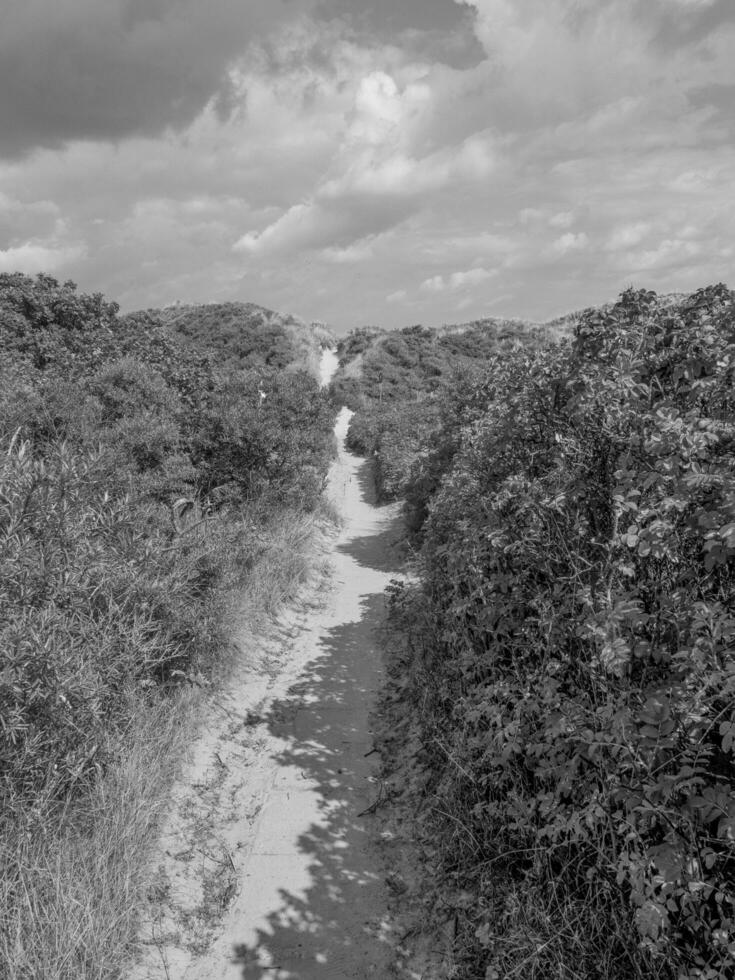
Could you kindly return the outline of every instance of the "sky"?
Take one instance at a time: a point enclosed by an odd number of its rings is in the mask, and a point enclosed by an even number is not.
[[[721,281],[735,287],[735,8],[734,0],[206,0],[4,0],[0,39],[0,272],[45,272],[117,301],[124,311],[182,303],[246,301],[331,324],[339,334],[359,325],[439,325],[495,315],[542,319],[611,299],[628,286],[683,292]]]

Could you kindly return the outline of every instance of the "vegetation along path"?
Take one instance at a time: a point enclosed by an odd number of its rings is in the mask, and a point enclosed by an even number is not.
[[[392,946],[387,920],[385,875],[372,806],[380,793],[369,715],[383,676],[374,630],[380,620],[383,590],[396,571],[390,545],[398,518],[394,508],[374,506],[370,465],[344,450],[350,412],[343,408],[335,427],[340,450],[329,477],[329,494],[344,518],[341,532],[327,544],[330,568],[316,602],[281,622],[279,663],[255,711],[258,684],[252,670],[242,672],[241,688],[225,692],[227,714],[218,733],[209,724],[197,752],[201,757],[178,803],[178,811],[198,810],[208,824],[204,842],[182,841],[180,819],[166,845],[169,866],[160,887],[169,897],[178,890],[180,898],[157,923],[151,921],[148,952],[137,978],[179,977],[188,980],[233,980],[385,977],[391,974]],[[203,870],[197,881],[188,880],[197,861]],[[198,914],[201,928],[191,928]],[[203,927],[201,908],[208,909]]]

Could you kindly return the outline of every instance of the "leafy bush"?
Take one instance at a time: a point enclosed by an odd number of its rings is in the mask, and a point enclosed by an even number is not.
[[[332,383],[333,398],[355,410],[348,434],[348,447],[361,454],[374,457],[377,490],[380,499],[388,500],[407,495],[410,526],[422,521],[423,507],[410,490],[414,467],[413,485],[417,488],[432,467],[436,422],[454,391],[464,391],[469,380],[483,370],[489,358],[501,351],[538,348],[563,335],[574,317],[549,325],[528,324],[524,321],[486,320],[436,329],[414,326],[392,331],[362,328],[353,332],[339,344],[340,367]]]
[[[403,495],[413,466],[425,452],[437,420],[438,403],[430,399],[411,403],[391,403],[355,413],[351,419],[346,442],[348,448],[358,454],[374,458],[375,465],[374,472],[377,495],[380,501],[393,500]]]
[[[357,329],[339,342],[338,351],[340,366],[332,382],[332,389],[336,400],[357,411],[374,408],[376,403],[411,401],[442,389],[453,380],[457,372],[482,366],[495,354],[521,347],[528,350],[543,347],[567,335],[578,313],[548,324],[535,324],[518,320],[488,319],[434,329],[417,325],[390,331],[367,327]]]
[[[128,723],[126,695],[192,671],[205,671],[222,634],[214,623],[219,583],[240,557],[236,546],[245,510],[264,527],[284,506],[315,507],[332,452],[332,412],[313,378],[300,373],[228,372],[214,366],[214,351],[180,347],[154,317],[118,318],[116,305],[45,276],[0,276],[0,345],[4,386],[0,401],[0,624],[3,657],[0,669],[0,800],[23,809],[36,798],[59,798],[79,791],[105,767],[104,752]],[[169,508],[182,495],[201,520],[198,533],[180,534]],[[230,536],[231,554],[223,560],[223,538]]]
[[[292,316],[280,314],[251,303],[222,303],[193,306],[179,305],[135,316],[149,316],[166,325],[168,337],[195,349],[212,349],[217,351],[218,360],[228,371],[265,369],[270,370],[295,369],[308,371],[318,378],[318,356],[323,345],[334,343],[328,329],[319,324],[309,324]]]
[[[393,620],[404,632],[426,773],[425,833],[439,854],[436,870],[454,888],[461,976],[557,975],[727,978],[735,965],[735,770],[734,582],[735,566],[735,395],[735,308],[731,292],[719,285],[676,303],[647,292],[626,292],[615,306],[580,316],[571,346],[496,358],[483,381],[465,395],[466,426],[446,433],[444,458],[414,477],[415,498],[425,511],[422,584],[393,593]],[[519,903],[530,912],[524,942],[519,941]]]
[[[333,453],[332,412],[313,378],[303,372],[265,375],[259,372],[242,374],[221,388],[211,407],[199,416],[192,442],[192,459],[195,466],[198,492],[216,500],[231,499],[232,493],[247,500],[265,494],[271,502],[301,501],[308,510],[314,507],[323,487],[329,461]]]
[[[272,612],[303,580],[308,533],[332,453],[333,409],[313,378],[297,369],[317,359],[324,333],[273,314],[270,330],[251,329],[256,370],[245,371],[233,324],[210,321],[204,334],[183,339],[159,316],[144,313],[119,318],[116,305],[45,276],[1,275],[0,280],[0,909],[0,973],[4,977],[95,977],[117,975],[133,938],[146,841],[154,820],[151,782],[168,778],[158,751],[173,753],[175,718],[192,697],[180,696],[183,680],[206,684],[228,651],[231,623],[227,608],[235,588],[250,618]],[[125,768],[130,755],[148,761],[145,775]],[[121,809],[110,813],[110,793]]]

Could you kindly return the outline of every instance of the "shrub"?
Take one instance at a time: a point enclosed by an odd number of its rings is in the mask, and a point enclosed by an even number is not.
[[[312,522],[303,512],[316,506],[331,455],[333,412],[312,378],[299,372],[242,372],[213,345],[184,344],[154,315],[118,316],[116,305],[48,277],[0,276],[0,749],[0,894],[3,900],[0,934],[0,972],[4,976],[109,976],[117,969],[134,925],[133,877],[138,888],[144,856],[141,841],[153,821],[134,794],[150,790],[150,777],[127,781],[120,814],[103,813],[105,793],[114,793],[129,750],[145,759],[151,736],[135,727],[159,714],[166,730],[184,697],[168,697],[186,678],[205,684],[227,651],[231,623],[225,611],[234,587],[246,591],[249,615],[264,615],[293,593],[308,566],[302,550]],[[298,340],[293,325],[288,347],[302,360],[316,349],[316,332]],[[172,504],[182,496],[196,517],[185,527],[173,520]],[[286,347],[271,352],[280,366]]]
[[[730,977],[735,959],[735,894],[732,883],[735,795],[733,760],[735,505],[731,478],[735,463],[735,309],[730,291],[713,286],[675,305],[646,292],[627,292],[614,307],[581,316],[571,347],[497,359],[480,391],[486,407],[465,429],[434,494],[428,498],[421,586],[394,595],[393,618],[404,629],[413,654],[414,688],[426,764],[427,834],[441,841],[440,869],[466,897],[457,907],[463,976],[505,976],[527,961],[527,975],[547,975],[536,944],[517,947],[517,933],[498,934],[493,923],[509,919],[511,903],[522,901],[547,916],[549,947],[558,951],[565,935],[567,964],[589,976],[631,976]],[[612,936],[618,959],[599,966],[604,935]]]
[[[153,317],[118,319],[116,305],[45,276],[0,275],[0,345],[4,386],[0,400],[0,630],[4,652],[0,672],[0,797],[21,809],[38,797],[58,798],[78,791],[105,766],[104,749],[127,724],[125,691],[166,682],[177,673],[206,669],[212,646],[222,639],[207,613],[227,568],[238,558],[222,561],[222,539],[240,526],[244,501],[257,504],[258,521],[268,523],[273,509],[294,502],[314,507],[330,457],[332,413],[313,379],[295,372],[286,376],[215,372],[208,353],[179,349]],[[199,496],[206,518],[201,533],[177,537],[168,505],[180,495]]]

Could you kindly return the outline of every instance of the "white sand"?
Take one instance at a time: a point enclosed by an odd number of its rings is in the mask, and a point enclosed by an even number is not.
[[[320,361],[320,378],[322,386],[326,386],[331,380],[338,367],[338,357],[335,349],[324,349]]]
[[[344,517],[343,531],[327,545],[332,571],[318,601],[283,618],[276,654],[271,646],[259,664],[254,652],[220,700],[225,713],[214,716],[197,744],[191,767],[177,788],[174,811],[164,836],[163,874],[169,883],[168,895],[149,924],[150,945],[132,980],[341,980],[392,976],[393,952],[387,922],[386,872],[377,842],[376,816],[360,815],[380,794],[376,777],[369,716],[383,673],[373,628],[380,621],[385,585],[397,572],[390,545],[397,535],[396,507],[375,507],[368,464],[346,452],[343,445],[350,414],[343,408],[336,427],[340,455],[330,472],[329,493]],[[270,681],[263,671],[264,664],[271,667]]]

